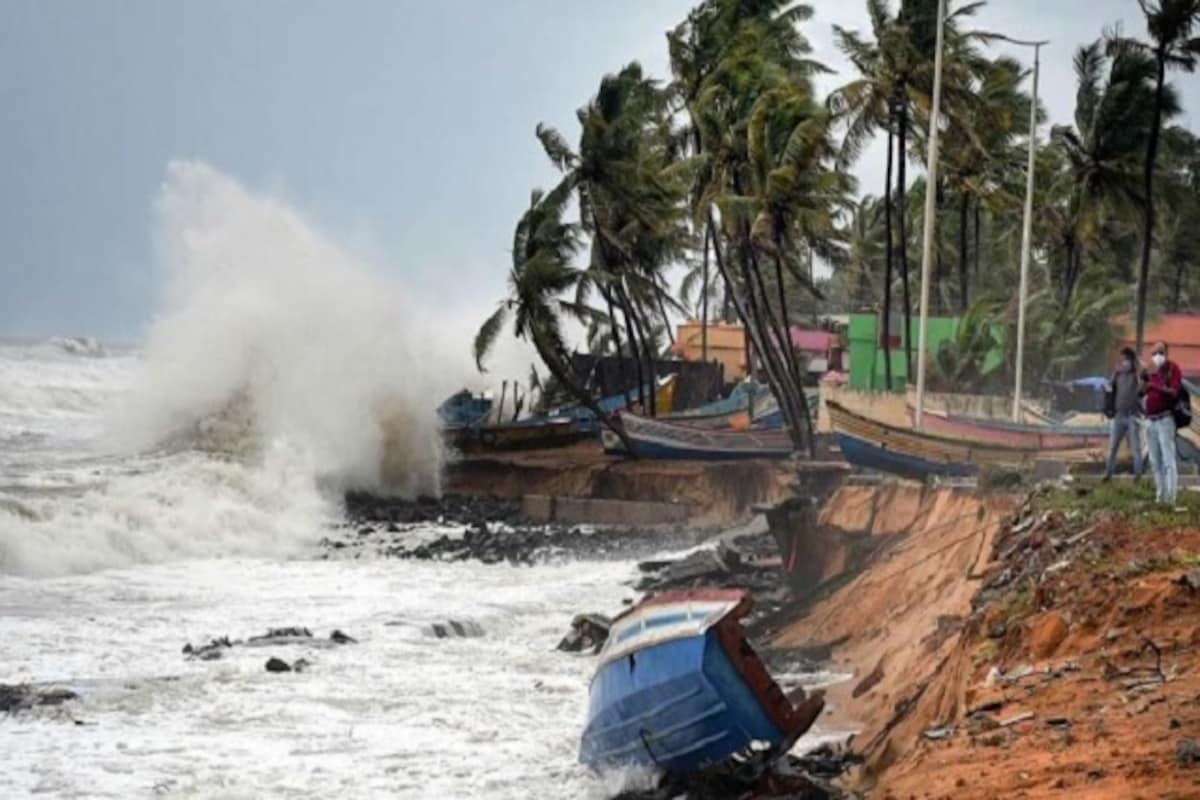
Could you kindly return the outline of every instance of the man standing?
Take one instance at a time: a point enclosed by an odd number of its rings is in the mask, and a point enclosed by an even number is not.
[[[1143,472],[1142,455],[1139,433],[1140,391],[1135,352],[1127,347],[1121,351],[1118,365],[1107,388],[1106,411],[1111,420],[1110,442],[1103,481],[1108,482],[1114,474],[1117,454],[1123,440],[1127,440],[1132,457],[1135,479],[1140,479]]]
[[[1176,499],[1178,476],[1176,445],[1176,428],[1173,413],[1182,385],[1181,369],[1167,358],[1167,345],[1159,341],[1152,349],[1152,368],[1149,373],[1143,372],[1144,409],[1148,420],[1147,431],[1148,449],[1156,487],[1156,501],[1173,505]]]

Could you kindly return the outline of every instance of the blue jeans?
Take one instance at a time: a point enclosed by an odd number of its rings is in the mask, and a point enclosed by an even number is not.
[[[1147,437],[1149,454],[1156,487],[1156,500],[1165,503],[1174,504],[1176,500],[1178,481],[1178,472],[1176,442],[1176,427],[1172,415],[1168,413],[1157,418],[1150,419],[1147,425]]]
[[[1133,462],[1134,475],[1140,478],[1143,473],[1142,450],[1140,445],[1139,424],[1137,417],[1132,414],[1118,414],[1111,420],[1109,448],[1106,465],[1105,476],[1110,477],[1114,474],[1117,454],[1122,441],[1127,439]]]

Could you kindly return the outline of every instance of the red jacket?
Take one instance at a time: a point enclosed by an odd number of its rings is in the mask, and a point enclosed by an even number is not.
[[[1153,417],[1158,416],[1170,411],[1174,408],[1182,383],[1182,376],[1180,368],[1173,362],[1169,360],[1164,363],[1162,368],[1150,374],[1145,396],[1145,411],[1148,416]]]

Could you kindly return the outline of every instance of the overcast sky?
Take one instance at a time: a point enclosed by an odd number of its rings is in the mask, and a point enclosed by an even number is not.
[[[481,317],[503,292],[512,227],[534,185],[549,185],[555,177],[532,133],[542,119],[575,138],[574,111],[593,93],[601,76],[636,58],[654,75],[666,75],[665,31],[683,18],[692,0],[349,0],[345,2],[246,0],[5,0],[0,3],[0,335],[87,334],[128,341],[137,339],[153,314],[160,286],[152,262],[152,207],[168,161],[179,157],[204,161],[257,189],[283,196],[320,228],[452,315]],[[1012,35],[1053,39],[1044,56],[1043,95],[1054,122],[1067,121],[1073,105],[1072,51],[1124,16],[1127,32],[1143,33],[1135,0],[991,0],[978,25]],[[817,16],[807,29],[822,59],[842,72],[826,88],[849,76],[831,43],[831,23],[866,28],[862,3],[851,0],[813,0]],[[864,191],[878,193],[883,171],[871,153],[860,169]],[[1200,108],[1195,77],[1178,77],[1189,109]]]

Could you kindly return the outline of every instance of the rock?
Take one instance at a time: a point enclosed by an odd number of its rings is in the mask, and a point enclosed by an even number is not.
[[[292,668],[289,664],[281,659],[274,657],[272,657],[267,660],[265,667],[266,671],[273,673],[278,673],[291,672]]]
[[[1181,576],[1178,580],[1179,584],[1193,593],[1200,592],[1200,568],[1192,570]]]
[[[337,644],[352,644],[357,643],[357,640],[341,631],[340,629],[335,629],[330,636],[330,640]]]
[[[575,616],[571,624],[571,629],[565,637],[559,642],[557,649],[565,652],[581,652],[587,650],[597,653],[601,650],[608,637],[611,625],[611,621],[605,616],[598,614],[583,614]]]
[[[945,739],[951,736],[954,730],[953,726],[946,725],[927,729],[921,735],[928,740],[936,741]]]
[[[302,658],[295,661],[292,665],[292,670],[298,673],[305,671],[310,666],[310,662]]]
[[[38,706],[58,706],[70,700],[78,699],[78,695],[69,689],[58,687],[54,687],[43,689],[24,684],[9,685],[0,683],[0,713],[11,713],[22,710],[26,710]]]
[[[1001,727],[1006,728],[1011,727],[1030,720],[1034,719],[1035,715],[1033,712],[1022,712],[1001,721],[999,723]]]
[[[1177,744],[1175,754],[1175,761],[1180,766],[1192,766],[1200,763],[1200,747],[1195,740],[1185,738],[1180,740]]]
[[[1052,611],[1045,614],[1038,620],[1032,623],[1029,635],[1029,643],[1031,655],[1036,659],[1043,659],[1052,655],[1066,638],[1069,632],[1068,625],[1059,613]]]
[[[481,626],[472,621],[448,620],[449,621],[434,623],[427,626],[423,629],[426,634],[435,638],[474,638],[483,636],[484,632]]]

